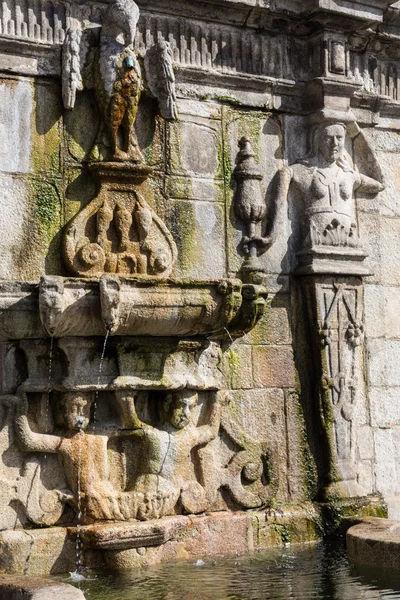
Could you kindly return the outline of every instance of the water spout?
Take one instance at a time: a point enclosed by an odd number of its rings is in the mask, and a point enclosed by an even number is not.
[[[118,277],[106,275],[103,275],[100,279],[99,285],[100,291],[100,298],[102,319],[106,329],[109,334],[113,334],[118,330],[120,319],[119,313],[120,301],[120,281]]]
[[[54,276],[42,276],[40,280],[39,289],[39,306],[40,318],[43,326],[48,334],[53,337],[55,335],[58,323],[62,314],[64,306],[64,280],[62,277]]]
[[[86,422],[86,420],[84,416],[78,416],[76,420],[76,425],[81,431],[84,427]]]

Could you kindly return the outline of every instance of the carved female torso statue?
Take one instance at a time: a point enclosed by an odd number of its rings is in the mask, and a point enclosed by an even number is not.
[[[359,173],[353,166],[351,158],[345,149],[346,127],[343,123],[320,124],[314,132],[310,155],[285,168],[287,188],[291,183],[300,224],[302,249],[323,245],[357,247],[359,243],[356,214],[355,195],[356,190],[372,193],[377,193],[383,189],[383,185],[378,181]]]

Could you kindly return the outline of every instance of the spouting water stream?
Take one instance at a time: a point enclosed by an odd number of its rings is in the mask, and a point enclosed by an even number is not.
[[[235,342],[234,341],[233,338],[232,338],[230,333],[226,327],[224,326],[223,328],[227,334],[231,343]]]
[[[93,410],[93,427],[95,427],[96,421],[96,414],[99,396],[99,391],[98,389],[100,385],[106,349],[108,339],[110,332],[109,328],[107,329],[103,345],[100,361],[97,382],[97,387],[95,393],[95,398]]]
[[[82,494],[81,490],[82,470],[82,460],[84,436],[85,434],[84,430],[85,418],[82,413],[82,408],[80,408],[79,413],[77,417],[76,424],[79,429],[78,462],[77,500],[77,524],[76,547],[76,568],[75,572],[71,573],[71,580],[78,581],[86,578],[82,575],[83,565],[83,544],[81,534],[83,512],[82,507]],[[97,388],[99,387],[101,379],[107,343],[110,331],[107,328],[100,359],[97,383]],[[95,428],[97,404],[98,402],[98,389],[95,390],[95,400],[93,410],[93,429]]]
[[[50,395],[52,387],[52,366],[53,358],[54,336],[51,332],[50,341],[50,345],[48,361],[48,373],[47,388],[45,398],[45,405],[44,409],[45,411],[44,418],[45,422],[44,424],[46,433],[48,433],[52,430],[50,419]]]
[[[78,415],[77,424],[80,428],[79,432],[78,461],[78,470],[77,493],[77,506],[78,510],[77,519],[76,553],[76,569],[74,574],[71,574],[71,577],[80,575],[83,567],[83,551],[81,534],[80,530],[82,523],[82,506],[81,487],[82,465],[83,438],[84,434],[83,427],[84,418]]]

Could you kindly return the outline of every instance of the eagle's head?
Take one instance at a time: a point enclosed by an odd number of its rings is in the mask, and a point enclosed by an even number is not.
[[[103,34],[110,38],[115,39],[123,37],[123,41],[119,39],[125,46],[129,46],[133,44],[140,13],[138,5],[132,0],[113,0],[109,5],[105,13],[102,28]]]

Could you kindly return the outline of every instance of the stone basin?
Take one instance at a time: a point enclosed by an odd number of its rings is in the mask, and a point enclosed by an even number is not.
[[[375,567],[377,566],[390,569],[400,570],[400,522],[398,521],[374,517],[366,518],[360,523],[352,527],[347,531],[346,538],[347,553],[352,561],[358,564],[362,564]]]
[[[8,281],[0,281],[0,339],[33,339],[51,336],[60,337],[104,336],[107,330],[113,335],[158,336],[190,336],[207,335],[224,330],[239,312],[242,302],[242,282],[237,279],[208,280],[195,282],[182,280],[155,280],[148,278],[122,278],[107,276],[97,279],[85,279],[47,276],[41,278],[40,284]]]

